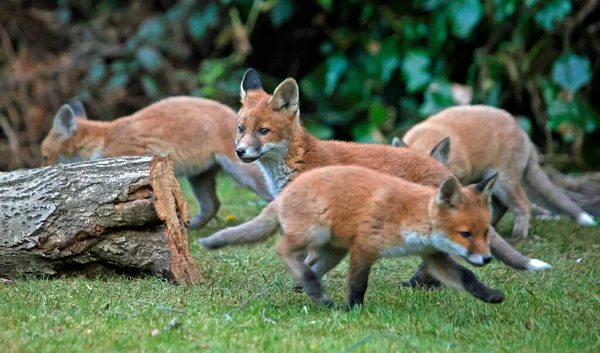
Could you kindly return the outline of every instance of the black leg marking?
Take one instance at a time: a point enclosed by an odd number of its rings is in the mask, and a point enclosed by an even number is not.
[[[368,281],[371,267],[369,266],[355,273],[353,277],[349,279],[348,291],[347,298],[347,304],[346,308],[347,310],[351,309],[356,306],[364,304],[364,298],[368,285]]]
[[[504,299],[504,293],[501,291],[489,288],[479,281],[474,273],[467,269],[461,266],[460,271],[460,278],[464,287],[464,289],[475,297],[487,303],[501,303]]]
[[[425,267],[422,261],[417,271],[411,278],[408,282],[403,282],[402,285],[404,287],[409,287],[423,289],[435,289],[442,288],[443,284],[425,271]]]

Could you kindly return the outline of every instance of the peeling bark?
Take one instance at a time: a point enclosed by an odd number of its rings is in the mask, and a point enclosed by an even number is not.
[[[179,184],[174,175],[170,158],[153,156],[102,159],[97,161],[62,165],[0,174],[0,277],[19,278],[98,272],[152,273],[160,277],[174,280],[180,283],[192,284],[202,279],[190,253],[185,226],[189,220],[187,206]]]

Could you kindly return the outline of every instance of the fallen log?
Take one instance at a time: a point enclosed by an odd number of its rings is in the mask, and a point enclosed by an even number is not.
[[[122,273],[133,274],[148,273],[184,284],[194,284],[202,278],[189,251],[186,226],[189,221],[189,212],[180,186],[174,175],[172,163],[168,157],[143,156],[115,158],[4,173],[0,173],[0,277],[15,278],[56,276],[73,274]]]

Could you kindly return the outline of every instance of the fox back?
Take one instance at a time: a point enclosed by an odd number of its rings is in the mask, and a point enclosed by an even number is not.
[[[451,173],[443,164],[423,152],[407,149],[397,149],[390,146],[337,141],[320,141],[309,134],[301,125],[299,116],[298,89],[296,81],[291,78],[284,80],[270,96],[262,89],[257,73],[249,69],[242,82],[242,106],[238,114],[238,129],[236,139],[236,153],[245,162],[257,161],[262,168],[273,195],[279,194],[288,182],[301,173],[318,167],[334,165],[352,165],[365,167],[425,185],[436,186]]]
[[[45,164],[121,156],[152,154],[169,154],[173,160],[177,176],[187,176],[201,173],[211,164],[215,154],[225,155],[236,161],[234,140],[236,125],[236,113],[230,108],[213,100],[191,97],[171,97],[153,104],[129,116],[116,119],[110,122],[94,121],[87,120],[84,113],[78,112],[69,105],[63,105],[54,119],[53,127],[42,144],[42,152]]]

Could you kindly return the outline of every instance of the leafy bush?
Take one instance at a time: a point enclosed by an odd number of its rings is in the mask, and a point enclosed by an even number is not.
[[[487,104],[504,108],[519,117],[519,123],[537,141],[545,142],[545,153],[569,150],[572,160],[581,161],[585,139],[598,129],[598,102],[590,99],[595,94],[600,41],[596,35],[600,27],[591,20],[598,1],[545,0],[425,0],[421,1],[313,0],[260,0],[156,1],[127,3],[109,0],[60,0],[57,5],[45,4],[46,22],[42,31],[34,33],[31,18],[39,19],[40,10],[27,16],[0,17],[17,52],[46,53],[35,59],[41,63],[54,63],[65,55],[74,61],[69,77],[44,75],[45,85],[32,84],[35,89],[15,88],[14,102],[0,107],[0,113],[19,100],[17,92],[33,92],[29,102],[21,102],[23,117],[32,115],[31,108],[51,112],[59,102],[76,97],[84,101],[97,117],[115,117],[142,107],[166,96],[185,94],[212,98],[233,106],[238,105],[239,83],[244,72],[250,65],[260,72],[265,87],[270,90],[287,75],[299,80],[304,123],[317,137],[351,139],[363,142],[388,142],[391,136],[401,134],[407,127],[448,106],[467,103]],[[0,54],[0,68],[27,67],[27,56],[7,57]],[[33,6],[27,1],[11,1],[4,13],[25,14]],[[22,83],[6,75],[8,88]],[[61,99],[45,97],[49,92],[57,93]],[[38,146],[33,146],[29,154],[36,157]],[[38,41],[40,32],[51,37]],[[23,144],[31,142],[29,135],[24,135]]]

